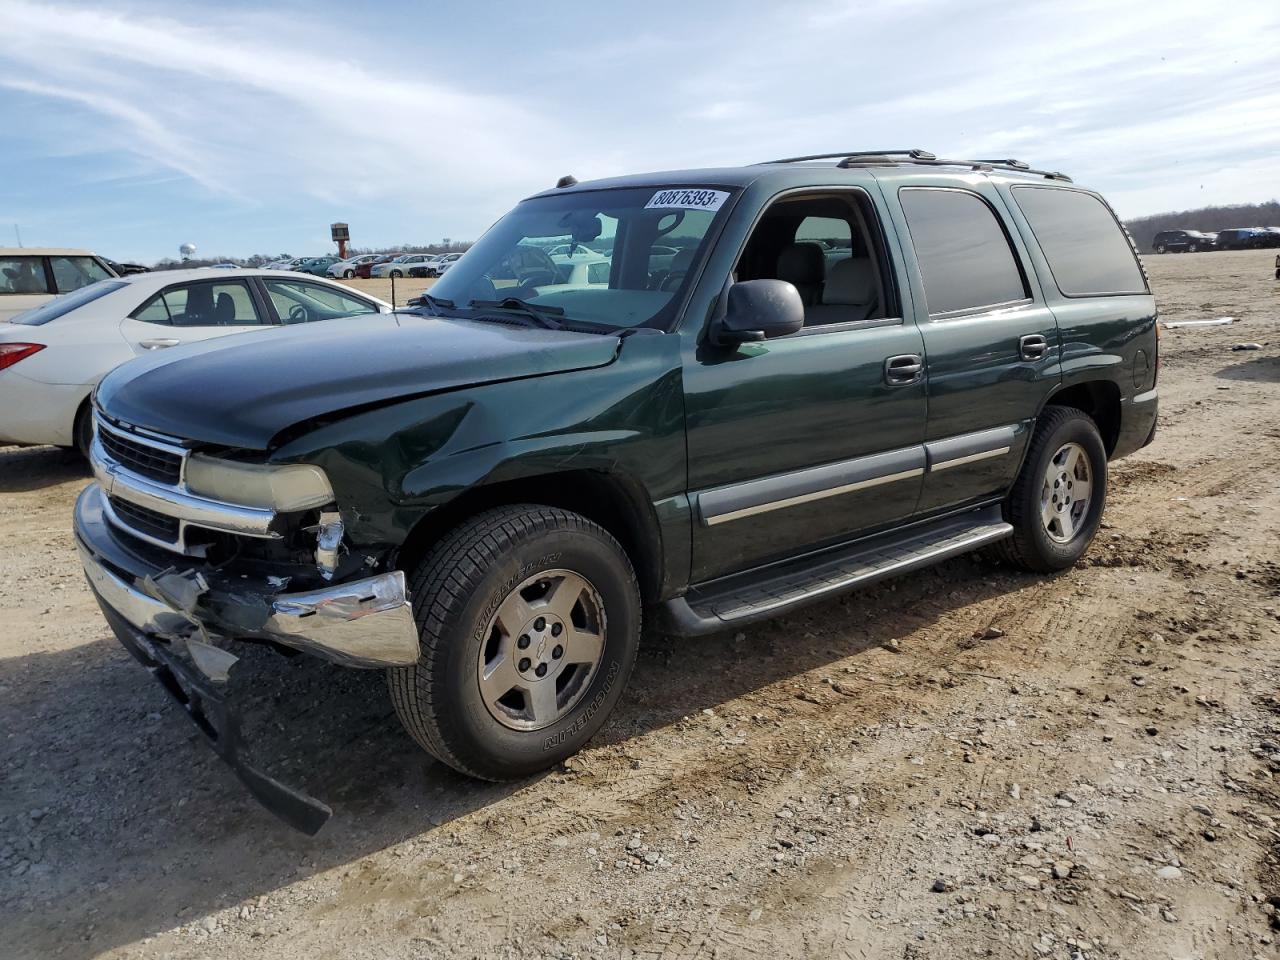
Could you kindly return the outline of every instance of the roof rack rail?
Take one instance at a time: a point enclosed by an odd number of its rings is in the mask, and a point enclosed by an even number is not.
[[[961,160],[941,159],[931,152],[918,148],[908,150],[862,151],[826,153],[767,161],[763,164],[786,164],[828,159],[838,159],[837,167],[877,166],[895,164],[899,162],[927,166],[959,166],[981,171],[990,171],[994,169],[1008,170],[1066,182],[1073,182],[1071,177],[1061,172],[1035,169],[1023,162],[1015,159]]]
[[[825,159],[892,157],[900,156],[915,159],[931,160],[936,159],[936,155],[928,151],[918,148],[913,149],[856,151],[847,151],[827,153],[765,161],[757,165],[794,163]]]

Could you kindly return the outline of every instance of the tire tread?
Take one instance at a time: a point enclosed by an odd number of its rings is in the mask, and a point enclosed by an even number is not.
[[[1042,413],[1037,422],[1029,448],[1024,458],[1024,465],[1004,505],[1004,519],[1014,527],[1013,535],[989,547],[992,556],[1006,564],[1037,573],[1054,572],[1057,568],[1045,562],[1028,535],[1029,524],[1033,519],[1027,516],[1028,488],[1042,480],[1030,465],[1036,464],[1055,431],[1064,424],[1077,419],[1088,421],[1096,430],[1096,425],[1086,413],[1074,407],[1049,405]]]
[[[498,561],[519,542],[538,533],[569,530],[599,537],[613,546],[624,559],[626,555],[618,541],[604,528],[574,512],[536,504],[518,504],[485,510],[443,536],[409,575],[409,591],[415,619],[419,627],[420,659],[416,665],[386,671],[392,704],[411,737],[435,758],[462,773],[478,779],[491,780],[499,779],[475,768],[450,747],[451,725],[445,711],[437,709],[435,692],[449,622],[466,603],[487,568]],[[633,590],[638,594],[638,585],[630,563],[626,564]]]

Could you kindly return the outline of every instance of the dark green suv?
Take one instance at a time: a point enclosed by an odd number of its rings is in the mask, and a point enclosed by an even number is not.
[[[104,379],[96,395],[95,483],[79,499],[74,523],[87,574],[114,632],[184,705],[259,799],[301,829],[318,830],[329,808],[260,773],[243,758],[233,691],[254,685],[230,641],[252,641],[387,672],[393,705],[412,736],[440,761],[477,778],[519,778],[566,759],[600,728],[623,693],[645,622],[686,637],[735,627],[983,546],[1023,569],[1048,573],[1074,564],[1092,540],[1104,508],[1108,462],[1150,442],[1157,421],[1157,310],[1131,241],[1099,195],[1015,161],[947,161],[916,151],[804,157],[739,168],[681,171],[578,184],[572,177],[514,207],[410,310],[174,348],[131,362]]]

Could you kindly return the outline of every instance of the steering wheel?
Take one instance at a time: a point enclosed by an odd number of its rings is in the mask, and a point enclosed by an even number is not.
[[[533,287],[558,283],[558,277],[554,267],[543,267],[539,266],[520,271],[517,277],[520,286]]]
[[[310,312],[306,307],[301,304],[295,304],[289,310],[287,319],[287,323],[293,324],[310,322],[311,318]]]

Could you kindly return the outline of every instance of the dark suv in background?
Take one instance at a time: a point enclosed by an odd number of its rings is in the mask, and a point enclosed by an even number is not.
[[[1160,254],[1175,252],[1195,252],[1212,250],[1216,248],[1216,235],[1192,230],[1171,230],[1157,233],[1153,239],[1152,246],[1155,253]]]
[[[1260,249],[1271,245],[1271,237],[1265,229],[1258,227],[1251,228],[1232,228],[1219,231],[1217,237],[1217,248],[1221,250],[1233,250]]]
[[[319,830],[330,810],[254,769],[242,755],[236,697],[255,682],[236,640],[313,654],[346,666],[385,669],[399,719],[423,749],[461,772],[485,779],[521,778],[565,760],[601,727],[624,692],[645,622],[682,637],[727,630],[981,547],[1019,568],[1047,574],[1073,565],[1090,545],[1105,509],[1109,462],[1151,442],[1157,419],[1157,308],[1131,242],[1104,199],[1065,176],[1011,161],[950,161],[920,150],[798,157],[744,167],[654,173],[579,184],[569,176],[501,218],[411,310],[173,348],[120,366],[98,387],[92,483],[76,503],[75,532],[87,575],[114,632],[191,714],[255,795],[301,830]],[[609,251],[599,279],[551,271],[526,251],[563,245]]]

